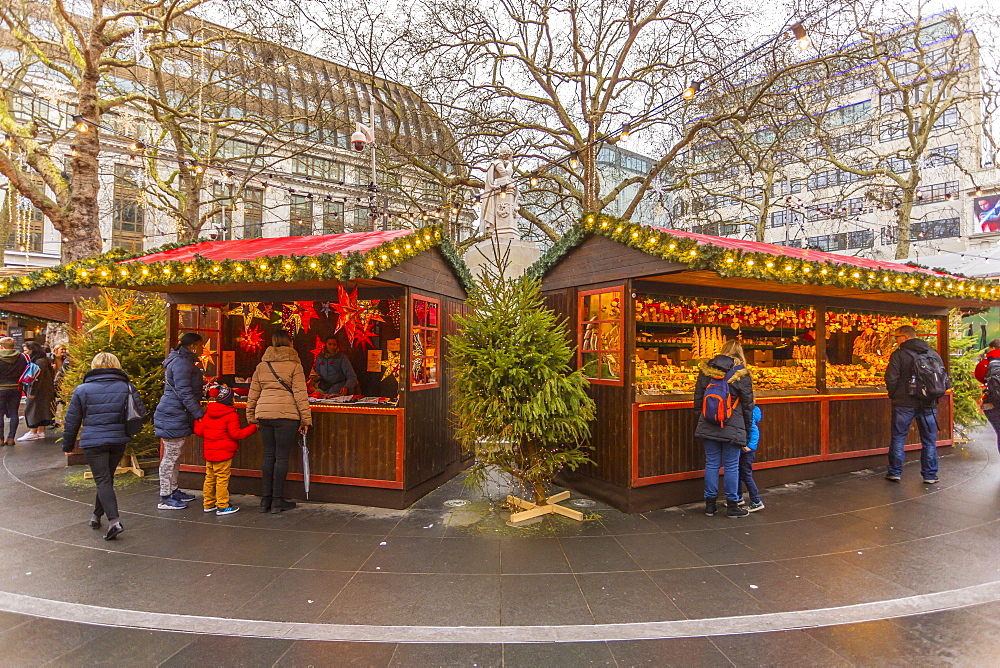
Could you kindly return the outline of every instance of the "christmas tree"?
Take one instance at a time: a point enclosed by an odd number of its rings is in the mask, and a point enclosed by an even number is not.
[[[961,311],[956,309],[950,312],[950,374],[952,382],[952,388],[955,425],[964,438],[968,438],[968,430],[986,422],[980,407],[984,388],[974,376],[975,368],[983,352],[977,345],[975,337],[965,335]]]
[[[563,467],[573,470],[588,461],[589,422],[595,417],[595,404],[586,392],[587,380],[568,365],[574,354],[554,313],[544,307],[537,278],[506,279],[501,271],[485,269],[467,303],[471,312],[456,317],[459,333],[449,337],[454,378],[457,438],[476,458],[468,478],[470,484],[482,486],[490,470],[498,469],[530,491],[537,506],[546,505],[549,485]]]
[[[71,331],[69,345],[71,364],[61,385],[64,400],[68,402],[73,390],[83,379],[95,355],[101,352],[110,352],[116,355],[141,396],[150,418],[140,434],[129,443],[125,454],[140,457],[147,456],[158,451],[159,443],[153,432],[151,417],[163,391],[163,362],[166,345],[166,303],[157,295],[107,288],[98,299],[81,299],[77,303],[82,315],[82,327]]]

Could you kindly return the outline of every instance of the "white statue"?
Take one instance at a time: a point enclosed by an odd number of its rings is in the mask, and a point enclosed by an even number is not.
[[[496,158],[487,167],[484,180],[485,184],[481,211],[482,227],[481,232],[488,235],[495,235],[501,239],[515,239],[519,238],[517,221],[519,216],[519,191],[514,179],[513,151],[508,144],[501,144],[498,149]]]

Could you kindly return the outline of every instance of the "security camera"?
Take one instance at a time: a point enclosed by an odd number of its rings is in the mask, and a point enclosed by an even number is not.
[[[207,235],[208,239],[213,241],[217,239],[219,235],[219,230],[214,228],[207,231]]]
[[[364,150],[368,144],[374,144],[374,136],[372,131],[366,126],[360,123],[356,123],[354,132],[351,136],[351,145],[354,150],[360,152]]]

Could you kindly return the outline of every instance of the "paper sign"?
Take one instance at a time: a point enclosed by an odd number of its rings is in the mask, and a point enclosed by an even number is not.
[[[190,312],[195,310],[194,305],[190,304],[176,304],[176,310],[181,311]]]
[[[235,374],[235,351],[222,351],[222,369],[221,374],[226,375]]]
[[[387,343],[387,352],[400,352],[400,339],[396,339],[388,340]]]
[[[381,350],[377,349],[372,349],[367,351],[367,372],[377,372],[381,371],[381,364],[380,364],[382,357]]]

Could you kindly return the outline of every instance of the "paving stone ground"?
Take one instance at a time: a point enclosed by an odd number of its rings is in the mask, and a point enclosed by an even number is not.
[[[1000,458],[992,431],[981,430],[968,445],[943,451],[939,486],[922,485],[917,464],[907,464],[901,484],[886,482],[881,468],[770,489],[762,495],[767,509],[741,520],[705,516],[697,504],[628,516],[599,504],[587,507],[583,524],[552,515],[522,529],[506,525],[506,514],[454,480],[405,511],[307,503],[283,515],[259,515],[254,497],[233,497],[243,511],[225,518],[203,513],[197,500],[186,511],[159,511],[154,481],[120,476],[119,496],[126,533],[111,543],[86,526],[94,489],[79,466],[67,468],[54,438],[0,449],[0,604],[0,616],[0,665],[231,666],[382,665],[571,666],[941,665],[1000,666]],[[508,627],[524,627],[569,641],[526,643]],[[429,628],[424,643],[400,642],[400,632]],[[339,639],[346,628],[368,642]],[[679,637],[682,628],[697,628],[692,637]],[[143,612],[165,613],[152,623]],[[470,627],[474,642],[459,642]]]

